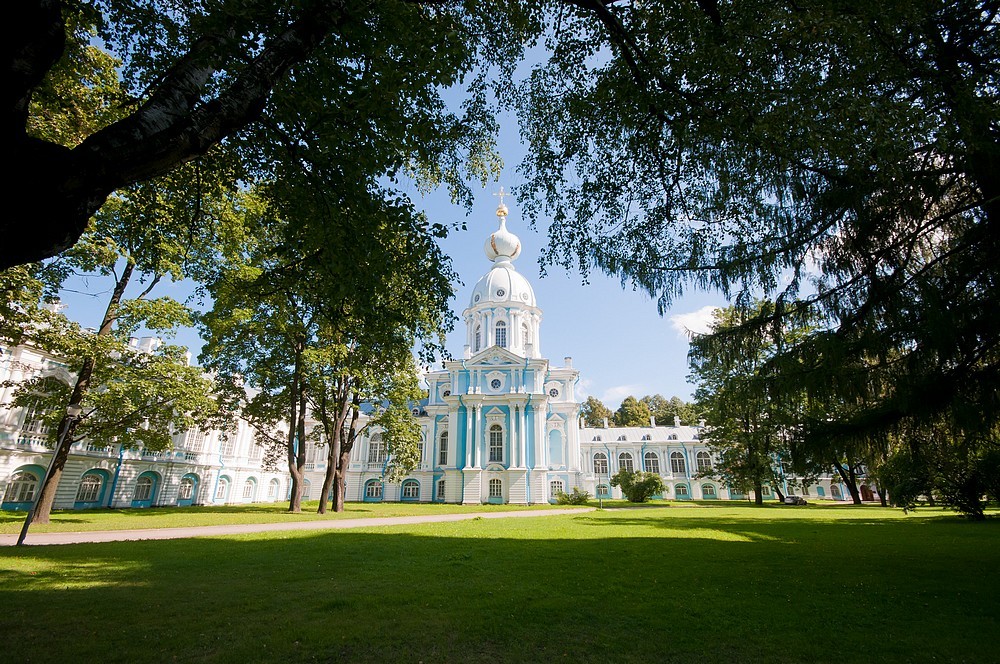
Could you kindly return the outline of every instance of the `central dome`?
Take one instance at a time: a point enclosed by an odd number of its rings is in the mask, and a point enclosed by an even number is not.
[[[515,270],[508,260],[497,264],[486,274],[480,278],[473,289],[469,306],[474,307],[487,303],[517,303],[524,306],[536,307],[536,302],[534,292],[527,279]]]

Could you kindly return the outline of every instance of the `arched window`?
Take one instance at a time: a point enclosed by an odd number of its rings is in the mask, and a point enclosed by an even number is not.
[[[401,500],[417,500],[419,497],[419,482],[414,479],[407,479],[402,483]]]
[[[679,484],[675,486],[675,494],[678,499],[683,499],[689,497],[689,493],[688,488],[686,484]]]
[[[439,439],[439,455],[438,464],[442,466],[447,465],[448,459],[448,445],[449,441],[448,430],[441,432]]]
[[[611,498],[611,493],[609,485],[605,484],[599,484],[596,489],[597,497],[600,498]]]
[[[78,502],[86,502],[88,503],[95,502],[99,499],[101,492],[102,480],[101,476],[96,473],[88,473],[83,476],[79,485],[76,500]],[[150,478],[142,478],[147,480]]]
[[[684,475],[686,472],[686,464],[683,455],[679,452],[672,452],[670,456],[671,464],[671,470],[674,475]]]
[[[529,329],[527,324],[522,324],[522,348],[527,349],[529,342]]]
[[[651,435],[647,434],[646,434],[641,437],[641,441],[651,441],[652,439]]]
[[[269,482],[268,489],[268,499],[276,500],[279,492],[280,484],[279,480],[273,479]]]
[[[702,492],[703,499],[717,499],[717,494],[715,486],[711,484],[703,484],[701,488]]]
[[[221,477],[218,482],[216,490],[215,499],[217,501],[224,501],[228,494],[229,482],[231,481],[226,477]]]
[[[596,435],[593,437],[593,441],[597,441],[598,442],[602,441],[602,437],[600,435]]]
[[[696,457],[697,467],[699,472],[708,472],[712,470],[712,465],[711,458],[708,452],[703,451],[699,451]]]
[[[658,474],[660,473],[660,468],[658,455],[654,452],[646,452],[644,457],[645,471]]]
[[[503,462],[503,432],[502,427],[498,424],[492,424],[489,429],[489,462]]]
[[[678,438],[677,434],[669,434],[667,439],[670,440],[678,440]]]
[[[619,470],[625,470],[629,472],[634,472],[634,461],[630,452],[621,452],[618,457],[618,462]]]
[[[13,475],[8,485],[3,498],[3,503],[25,503],[33,501],[35,492],[39,481],[38,477],[31,473],[27,472],[20,472]]]
[[[381,481],[372,479],[365,483],[365,487],[364,500],[369,501],[377,501],[382,499],[383,486]]]
[[[474,332],[474,352],[479,352],[481,348],[481,326],[476,325]]]
[[[147,501],[151,499],[154,486],[154,481],[152,477],[147,475],[140,476],[136,483],[133,499],[133,501]]]
[[[368,464],[383,464],[386,460],[386,447],[382,440],[382,433],[374,433],[371,437],[369,443],[369,447]]]
[[[608,474],[608,457],[602,452],[595,453],[593,458],[595,474],[604,475]]]
[[[243,498],[247,500],[253,500],[256,486],[256,482],[253,478],[249,478],[244,482],[243,493]]]
[[[178,491],[178,500],[192,500],[195,486],[194,478],[186,476],[181,479]]]
[[[625,441],[627,440],[625,435],[620,435],[617,439],[617,441]]]
[[[831,484],[831,498],[839,500],[842,498],[842,493],[839,486],[835,484]]]
[[[495,328],[496,339],[495,344],[503,348],[507,348],[507,324],[503,321],[497,321]]]
[[[550,483],[550,498],[556,499],[560,493],[563,493],[564,489],[563,481],[559,480],[552,480]]]
[[[502,498],[502,481],[497,478],[493,478],[489,480],[489,498]]]

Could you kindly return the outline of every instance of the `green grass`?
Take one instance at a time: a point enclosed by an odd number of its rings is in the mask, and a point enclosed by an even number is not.
[[[908,514],[874,507],[823,506],[754,508],[742,505],[693,503],[526,519],[483,520],[331,531],[288,532],[181,540],[11,548],[0,553],[0,628],[8,641],[0,658],[7,661],[352,662],[867,662],[997,662],[1000,608],[1000,518],[974,524],[937,509]]]
[[[529,509],[548,509],[567,506],[541,505],[524,506],[510,505],[481,505],[467,506],[450,504],[378,503],[347,503],[343,513],[317,514],[318,501],[304,501],[301,513],[288,513],[286,503],[217,506],[171,507],[139,509],[56,510],[52,512],[50,524],[31,524],[30,532],[63,532],[187,527],[196,526],[246,524],[404,516],[423,514],[447,514],[473,511],[482,512],[517,511]],[[25,512],[0,511],[0,534],[19,533],[26,516]]]

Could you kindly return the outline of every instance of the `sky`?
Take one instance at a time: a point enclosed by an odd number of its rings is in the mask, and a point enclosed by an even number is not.
[[[643,293],[622,288],[619,280],[596,272],[585,276],[550,265],[544,278],[540,275],[538,256],[546,240],[544,228],[529,229],[520,212],[518,201],[509,195],[504,199],[509,208],[508,229],[520,237],[523,252],[513,265],[530,280],[543,315],[540,331],[540,352],[555,366],[563,366],[567,356],[582,375],[577,387],[580,402],[593,395],[614,410],[626,396],[662,395],[691,401],[695,387],[687,382],[687,330],[704,331],[714,308],[727,305],[719,293],[693,293],[678,299],[664,317],[658,315],[655,301]],[[498,228],[496,192],[502,185],[508,192],[522,183],[515,170],[525,153],[514,118],[501,117],[498,147],[506,165],[498,181],[478,190],[472,214],[451,202],[443,191],[424,196],[414,187],[401,187],[432,221],[448,225],[466,224],[466,231],[453,231],[441,244],[443,251],[450,256],[461,283],[456,284],[452,310],[457,318],[456,328],[446,339],[451,355],[461,357],[466,336],[461,317],[476,281],[492,267],[482,248],[487,236]],[[85,326],[97,327],[112,286],[110,280],[91,278],[79,281],[61,295],[68,315]],[[189,347],[196,362],[202,343],[195,330],[181,330],[172,342]],[[191,291],[186,284],[160,284],[152,296],[169,295],[183,300]]]

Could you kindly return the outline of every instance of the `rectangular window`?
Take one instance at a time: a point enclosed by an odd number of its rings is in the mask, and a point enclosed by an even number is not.
[[[235,448],[235,440],[230,436],[223,433],[220,442],[220,453],[224,456],[233,456]]]
[[[438,463],[442,466],[447,465],[448,461],[448,432],[443,432],[440,437],[439,454],[439,459]]]
[[[553,498],[557,498],[559,494],[563,492],[563,484],[560,480],[555,480],[550,482],[550,496]]]
[[[503,433],[502,428],[498,425],[494,425],[490,427],[489,438],[489,462],[503,462]]]
[[[442,479],[437,482],[437,500],[441,501],[445,500],[445,480]]]
[[[256,435],[251,431],[249,446],[249,458],[252,460],[259,460],[262,456],[263,449],[256,440]]]
[[[205,433],[199,429],[195,428],[187,431],[183,445],[184,448],[190,451],[197,452],[202,451],[205,438]]]

